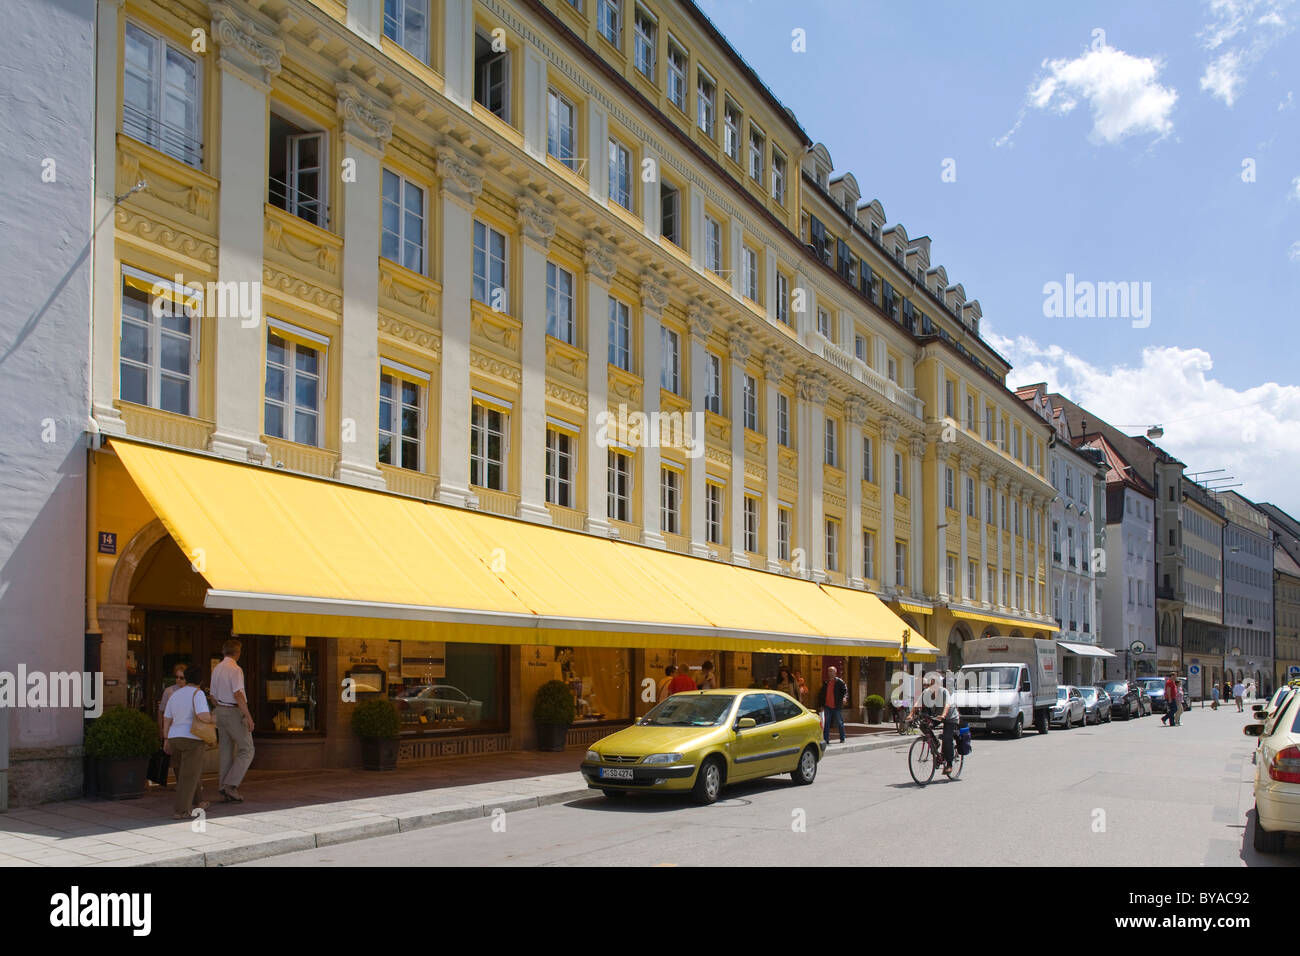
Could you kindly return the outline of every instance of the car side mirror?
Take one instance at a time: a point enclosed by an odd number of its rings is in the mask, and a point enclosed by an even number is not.
[[[1247,736],[1258,737],[1262,736],[1264,727],[1264,725],[1259,723],[1248,724],[1243,727],[1243,734]]]
[[[757,721],[753,718],[745,717],[739,719],[736,724],[736,730],[740,730],[752,728],[757,726]]]
[[[1266,711],[1266,706],[1262,705],[1253,705],[1252,711],[1255,716],[1263,716]]]

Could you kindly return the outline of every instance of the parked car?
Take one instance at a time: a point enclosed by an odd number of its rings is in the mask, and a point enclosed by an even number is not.
[[[403,691],[394,701],[400,717],[404,722],[443,723],[450,722],[471,725],[481,721],[482,702],[470,698],[466,693],[451,685],[426,684],[410,687]]]
[[[1164,713],[1166,708],[1165,695],[1165,678],[1149,678],[1139,678],[1135,683],[1149,696],[1152,712],[1159,712]]]
[[[702,804],[715,803],[724,785],[788,772],[796,784],[807,785],[814,781],[823,750],[820,717],[782,692],[723,689],[678,693],[660,702],[633,725],[597,741],[587,752],[580,768],[590,787],[613,799],[634,791],[689,792]]]
[[[1254,786],[1255,808],[1253,847],[1261,853],[1277,853],[1283,851],[1287,832],[1300,834],[1300,693],[1292,692],[1282,697],[1278,707],[1261,722],[1246,724],[1244,734],[1259,738]]]
[[[1072,685],[1059,685],[1057,689],[1058,696],[1056,705],[1051,710],[1050,723],[1062,725],[1066,730],[1070,729],[1076,724],[1083,724],[1086,720],[1086,707],[1079,688]]]
[[[1111,680],[1098,685],[1100,689],[1106,692],[1112,701],[1112,715],[1120,717],[1127,720],[1141,715],[1139,699],[1139,692],[1135,683],[1124,680]]]
[[[1094,686],[1084,686],[1078,688],[1085,705],[1085,723],[1099,724],[1105,722],[1110,722],[1112,718],[1112,704],[1109,695],[1103,690]]]
[[[1136,688],[1138,693],[1139,711],[1139,716],[1148,716],[1154,714],[1154,708],[1152,700],[1146,689],[1140,682],[1136,682]]]

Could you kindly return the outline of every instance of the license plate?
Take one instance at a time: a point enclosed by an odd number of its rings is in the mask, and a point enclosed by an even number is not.
[[[600,779],[624,780],[634,780],[634,771],[630,768],[609,768],[604,767],[600,768]]]
[[[976,729],[981,729],[987,725],[983,722],[968,721],[967,724],[968,727]]]

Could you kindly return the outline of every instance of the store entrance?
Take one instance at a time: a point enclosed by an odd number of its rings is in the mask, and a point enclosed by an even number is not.
[[[232,637],[232,619],[230,615],[222,615],[144,610],[144,652],[145,672],[143,676],[144,696],[148,703],[148,714],[156,714],[163,691],[174,682],[173,669],[178,664],[197,666],[201,673],[201,686],[209,691],[212,668],[222,660],[222,644]],[[258,672],[256,665],[256,641],[244,641],[239,662],[249,683]],[[256,699],[254,688],[247,686],[246,691],[250,700]]]

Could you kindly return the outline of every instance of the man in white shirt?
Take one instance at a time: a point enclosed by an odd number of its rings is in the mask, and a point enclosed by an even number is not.
[[[909,719],[914,717],[923,708],[942,722],[941,754],[943,763],[942,773],[950,776],[955,753],[955,741],[960,728],[960,715],[951,694],[939,677],[938,672],[930,672],[925,675],[923,688],[909,714]]]
[[[223,660],[211,672],[211,694],[216,705],[216,722],[219,730],[220,762],[219,790],[225,802],[244,802],[238,789],[253,759],[254,753],[252,734],[254,723],[248,708],[243,671],[237,664],[242,648],[240,640],[230,639],[223,644]]]

